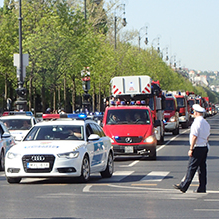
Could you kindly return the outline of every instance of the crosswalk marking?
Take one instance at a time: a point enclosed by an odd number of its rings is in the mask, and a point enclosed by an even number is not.
[[[163,180],[170,172],[166,171],[152,171],[150,172],[142,178],[141,177],[140,182],[144,183],[145,182],[159,182]],[[101,182],[107,181],[105,182],[118,182],[124,179],[124,178],[129,176],[135,172],[136,171],[117,171],[115,172],[114,172],[112,177],[110,178],[101,179]],[[194,183],[199,182],[198,177],[198,172],[196,172],[192,182]],[[30,178],[25,178],[21,180],[23,181],[21,182],[30,182],[34,180]],[[5,176],[4,172],[0,172],[0,176],[3,177]],[[182,180],[181,180],[182,182],[185,178],[185,175]],[[40,180],[42,180],[41,178]]]
[[[153,171],[151,172],[141,179],[140,181],[161,181],[171,172],[164,171],[160,172],[162,171]]]
[[[132,174],[133,173],[135,172],[133,171],[117,171],[115,172],[114,172],[111,178],[100,179],[102,180],[100,181],[115,182],[120,181],[126,177]]]

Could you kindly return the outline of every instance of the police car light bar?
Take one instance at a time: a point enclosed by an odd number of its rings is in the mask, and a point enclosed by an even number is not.
[[[60,117],[60,114],[43,114],[42,117],[44,120],[57,119],[61,118]]]
[[[33,116],[33,113],[30,111],[5,111],[2,116],[17,115],[22,115]]]

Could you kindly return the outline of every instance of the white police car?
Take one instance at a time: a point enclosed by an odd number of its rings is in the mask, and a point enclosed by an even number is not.
[[[110,139],[106,137],[102,129],[95,121],[89,120],[60,119],[55,121],[47,121],[36,124],[29,132],[22,141],[10,149],[6,155],[5,164],[5,172],[8,183],[19,183],[23,177],[30,178],[35,177],[39,178],[60,177],[80,177],[82,182],[86,182],[90,179],[90,174],[99,171],[102,177],[111,177],[113,173],[113,151],[112,151]]]
[[[0,123],[0,170],[4,170],[5,166],[5,155],[8,150],[14,145],[15,145],[15,143],[14,139],[10,133],[9,132],[6,126],[1,122]]]
[[[0,120],[3,122],[10,132],[15,139],[16,143],[22,140],[25,135],[26,135],[30,128],[36,124],[36,120],[32,113],[31,114],[24,112],[20,112],[12,114],[12,112],[8,113],[10,114],[5,114],[5,112],[1,118],[0,116]]]

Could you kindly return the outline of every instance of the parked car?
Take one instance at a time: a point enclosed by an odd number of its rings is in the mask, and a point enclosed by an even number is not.
[[[31,114],[24,112],[23,113],[15,114],[6,114],[6,117],[4,113],[2,117],[0,117],[0,121],[2,121],[8,129],[12,135],[15,139],[16,143],[22,140],[25,135],[26,135],[30,128],[34,126],[37,122],[34,116]]]
[[[9,131],[5,125],[4,126],[3,122],[0,122],[0,170],[4,170],[5,168],[5,155],[10,148],[14,145],[15,145],[15,141],[13,137],[9,132]]]
[[[38,123],[32,128],[22,141],[9,150],[6,156],[5,165],[5,172],[8,183],[19,183],[22,178],[31,178],[35,177],[39,178],[62,177],[80,177],[81,182],[86,182],[90,179],[90,174],[99,171],[102,177],[111,177],[113,173],[113,151],[109,137],[106,137],[101,127],[94,120],[73,120],[68,118],[51,121],[46,121]]]

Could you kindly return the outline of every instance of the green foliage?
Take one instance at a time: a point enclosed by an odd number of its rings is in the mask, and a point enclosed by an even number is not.
[[[216,101],[218,98],[201,87],[193,87],[190,81],[179,73],[175,71],[167,65],[153,48],[139,51],[137,47],[125,42],[118,40],[116,51],[114,48],[114,41],[109,37],[114,34],[110,30],[110,24],[107,20],[106,12],[103,8],[103,0],[98,5],[92,1],[87,0],[87,21],[85,22],[83,10],[83,6],[82,1],[50,0],[44,1],[26,0],[22,0],[22,21],[23,53],[29,53],[29,67],[27,67],[27,76],[25,80],[29,92],[28,100],[33,101],[32,91],[34,88],[35,96],[42,96],[44,108],[53,104],[56,109],[59,103],[53,103],[57,97],[57,90],[61,91],[60,100],[63,104],[64,88],[64,79],[66,79],[67,92],[69,96],[77,95],[79,96],[83,94],[81,75],[81,70],[89,65],[91,73],[91,85],[90,94],[97,94],[106,97],[110,95],[110,81],[112,77],[117,76],[142,75],[149,75],[154,80],[159,80],[163,90],[189,90],[203,96],[209,95],[211,99]],[[18,8],[14,2],[8,0],[4,2],[4,7],[0,9],[0,93],[4,93],[4,79],[11,83],[9,89],[15,89],[17,85],[16,73],[16,69],[13,65],[13,54],[19,52],[18,29]],[[73,98],[68,103],[75,105]],[[55,99],[51,100],[53,95]]]

